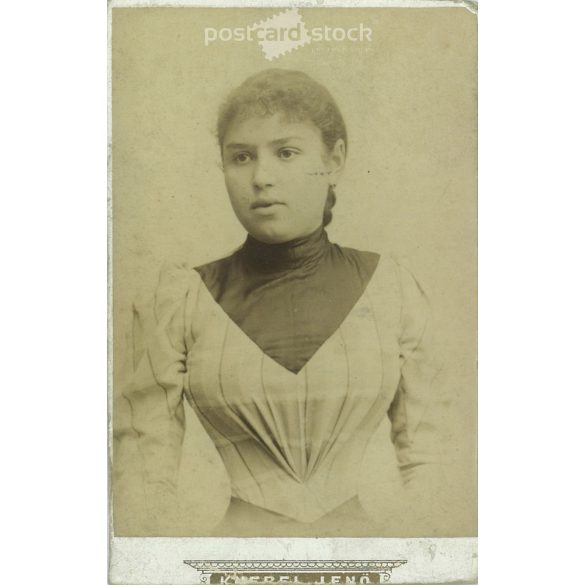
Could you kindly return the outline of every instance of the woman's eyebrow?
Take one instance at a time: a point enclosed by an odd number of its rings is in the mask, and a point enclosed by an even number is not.
[[[271,146],[280,146],[289,142],[292,140],[298,140],[302,141],[304,137],[296,136],[289,136],[270,141],[268,144]],[[225,145],[225,149],[233,150],[238,149],[245,149],[252,150],[257,147],[254,145],[243,143],[230,143]]]
[[[256,148],[252,145],[243,143],[229,143],[231,144],[227,144],[224,148],[233,150],[234,149],[252,149]]]
[[[296,136],[287,136],[289,137],[285,137],[274,140],[269,143],[272,146],[279,146],[289,142],[289,141],[294,140],[298,140],[302,141],[304,137]]]

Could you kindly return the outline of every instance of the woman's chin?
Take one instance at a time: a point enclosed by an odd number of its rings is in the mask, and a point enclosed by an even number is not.
[[[291,237],[283,234],[266,234],[262,233],[256,234],[251,233],[252,237],[261,242],[267,244],[278,244],[285,243],[295,238]]]
[[[249,229],[247,230],[250,235],[257,240],[267,244],[275,244],[284,243],[295,238],[294,230],[289,229],[285,226],[273,225],[270,226],[266,225],[261,228]]]
[[[307,236],[317,230],[319,226],[318,222],[301,226],[276,219],[269,221],[265,221],[259,224],[243,224],[243,226],[252,237],[257,240],[267,244],[279,244]]]

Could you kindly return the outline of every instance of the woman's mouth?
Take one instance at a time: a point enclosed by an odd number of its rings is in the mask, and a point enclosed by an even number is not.
[[[271,200],[257,200],[252,203],[250,207],[252,211],[261,214],[269,214],[273,212],[281,206],[284,205],[282,202],[275,200],[269,199]]]

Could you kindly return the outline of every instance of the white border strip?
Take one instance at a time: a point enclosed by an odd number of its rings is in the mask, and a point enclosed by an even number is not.
[[[391,8],[431,8],[461,7],[477,13],[477,1],[471,0],[368,0],[362,3],[355,0],[324,0],[320,2],[316,0],[244,0],[239,2],[235,0],[110,0],[111,8],[154,7],[260,7],[272,8],[287,7],[310,8],[331,8],[335,7],[352,8],[386,7]]]
[[[392,571],[391,582],[397,584],[436,584],[475,583],[477,578],[477,538],[247,538],[113,538],[110,568],[110,585],[159,585],[163,583],[178,585],[189,585],[200,583],[198,571],[183,562],[187,560],[248,560],[252,559],[269,560],[332,560],[336,561],[357,560],[407,560],[405,564]]]

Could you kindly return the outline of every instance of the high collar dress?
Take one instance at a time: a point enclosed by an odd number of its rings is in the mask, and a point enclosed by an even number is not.
[[[415,478],[417,470],[434,461],[436,448],[433,427],[423,421],[433,402],[433,383],[439,367],[431,352],[428,302],[413,274],[392,258],[333,245],[322,228],[307,237],[278,245],[267,245],[250,238],[231,256],[199,267],[170,266],[163,269],[152,301],[135,308],[140,333],[133,378],[123,392],[130,403],[143,464],[147,502],[176,492],[181,449],[185,426],[184,401],[192,407],[220,454],[231,479],[232,498],[302,523],[311,523],[333,512],[358,494],[358,468],[370,438],[387,415],[392,423],[391,437],[405,481]]]

